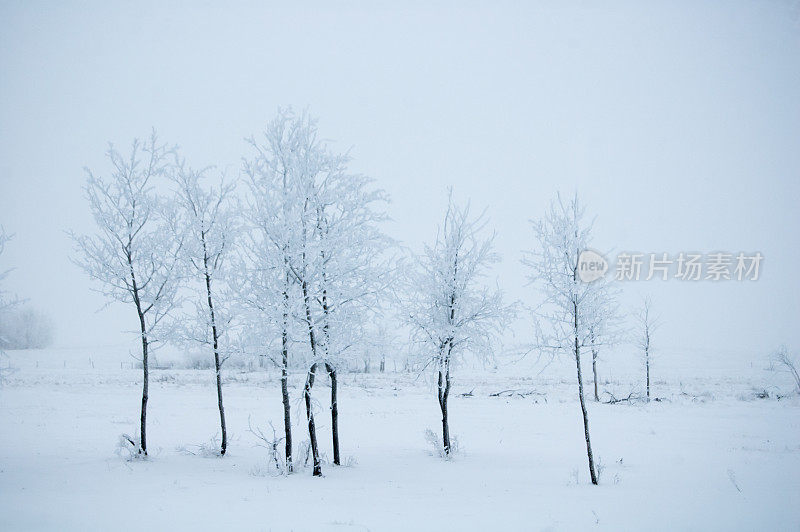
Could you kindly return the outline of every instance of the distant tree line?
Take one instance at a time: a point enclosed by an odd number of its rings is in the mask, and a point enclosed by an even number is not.
[[[55,328],[51,317],[45,313],[26,305],[18,305],[11,308],[0,310],[0,349],[12,350],[41,349],[51,346],[54,339]]]

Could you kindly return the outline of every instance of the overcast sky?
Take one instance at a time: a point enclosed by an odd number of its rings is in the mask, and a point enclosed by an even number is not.
[[[760,252],[765,256],[758,282],[638,282],[625,285],[625,305],[650,292],[663,317],[662,342],[671,346],[766,352],[782,343],[798,346],[800,272],[800,2],[677,2],[661,3],[529,2],[441,3],[437,2],[226,4],[147,2],[49,3],[4,1],[0,3],[0,224],[16,236],[0,261],[0,269],[15,267],[7,287],[55,318],[59,345],[86,346],[120,342],[122,332],[136,327],[135,311],[119,304],[97,313],[103,302],[83,272],[70,263],[71,244],[64,230],[94,230],[82,193],[85,165],[102,175],[109,169],[103,153],[109,140],[122,147],[156,127],[164,140],[179,144],[193,166],[216,165],[236,175],[248,150],[242,138],[259,132],[281,104],[308,109],[320,119],[321,134],[352,153],[354,170],[373,176],[392,196],[390,233],[413,248],[434,236],[451,184],[457,197],[489,211],[504,261],[496,272],[509,297],[535,303],[538,296],[526,283],[520,252],[534,245],[528,219],[540,217],[556,192],[579,193],[596,219],[595,248],[652,252]]]

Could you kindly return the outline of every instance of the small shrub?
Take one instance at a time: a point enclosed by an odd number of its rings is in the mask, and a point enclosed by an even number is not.
[[[794,383],[794,392],[800,394],[800,373],[797,368],[798,364],[796,358],[790,355],[786,346],[781,346],[772,356],[772,368],[788,373],[791,376]]]
[[[120,457],[127,461],[142,460],[147,459],[146,455],[140,452],[140,448],[141,444],[139,436],[132,437],[124,433],[119,436],[115,453]]]
[[[268,460],[265,468],[259,466],[259,471],[274,476],[282,476],[288,474],[288,468],[282,452],[279,448],[285,438],[277,436],[274,426],[271,422],[269,423],[272,433],[271,437],[267,436],[259,427],[253,428],[248,417],[249,430],[259,441],[258,446],[265,447],[268,451]]]
[[[426,429],[425,434],[425,439],[433,449],[433,455],[448,460],[460,452],[458,438],[454,436],[451,436],[451,443],[449,455],[445,453],[444,447],[442,442],[442,438],[434,431],[430,429]]]
[[[186,445],[177,447],[176,449],[179,453],[200,456],[207,458],[218,458],[222,457],[220,451],[221,447],[217,435],[215,434],[206,442],[199,444]]]

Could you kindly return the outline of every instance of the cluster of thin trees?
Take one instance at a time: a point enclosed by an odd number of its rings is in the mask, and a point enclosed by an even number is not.
[[[312,390],[318,373],[330,377],[334,464],[340,464],[338,433],[337,370],[363,338],[366,324],[373,322],[392,271],[389,256],[390,241],[380,229],[387,197],[366,177],[348,172],[348,156],[332,152],[318,137],[315,120],[283,109],[259,138],[250,138],[250,152],[243,160],[245,190],[238,193],[235,183],[216,178],[217,185],[208,184],[214,168],[194,169],[181,158],[177,149],[160,142],[154,133],[147,142],[134,141],[130,153],[124,156],[111,145],[107,154],[113,168],[106,178],[89,172],[86,192],[99,233],[74,237],[80,252],[76,262],[98,281],[108,298],[134,304],[141,338],[143,382],[139,435],[131,440],[141,454],[147,455],[146,425],[150,353],[157,344],[178,339],[207,345],[213,353],[222,440],[219,453],[225,454],[228,445],[220,368],[237,344],[235,332],[247,328],[264,342],[262,347],[281,369],[281,384],[285,421],[285,458],[287,472],[293,469],[289,387],[288,382],[290,357],[296,356],[306,364],[307,376],[303,390],[315,475],[322,474],[312,404]]]
[[[102,177],[89,171],[85,191],[99,231],[90,235],[73,235],[79,252],[76,259],[109,299],[133,305],[140,334],[143,383],[139,435],[129,441],[142,456],[147,454],[146,423],[149,375],[148,356],[160,342],[180,340],[206,345],[214,360],[222,442],[219,452],[224,455],[228,445],[221,375],[222,364],[245,334],[259,339],[259,349],[279,366],[284,416],[284,469],[290,473],[294,468],[289,380],[290,364],[303,363],[307,369],[303,395],[314,475],[322,475],[311,392],[318,374],[330,378],[330,404],[334,465],[341,462],[338,428],[337,371],[370,340],[370,327],[393,307],[414,344],[436,370],[444,455],[451,454],[448,408],[453,360],[465,353],[489,353],[517,314],[520,305],[505,303],[502,292],[488,278],[492,265],[499,261],[485,214],[472,215],[469,205],[459,205],[451,195],[435,240],[408,260],[398,260],[397,245],[382,232],[387,197],[369,178],[348,171],[349,156],[337,153],[318,137],[316,122],[305,113],[281,110],[259,137],[251,137],[239,180],[227,181],[213,168],[192,168],[182,159],[177,149],[160,142],[154,133],[146,142],[135,141],[126,155],[109,146],[110,172]],[[584,349],[591,349],[596,374],[597,349],[608,343],[616,310],[615,293],[606,281],[583,283],[578,276],[578,254],[590,246],[591,227],[576,196],[565,203],[559,196],[541,221],[534,223],[535,249],[523,258],[532,279],[547,297],[535,307],[536,348],[574,356],[591,479],[597,484],[580,363]]]

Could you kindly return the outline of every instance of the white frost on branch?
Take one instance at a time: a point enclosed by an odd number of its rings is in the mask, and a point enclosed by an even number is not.
[[[171,170],[170,160],[175,150],[159,143],[154,131],[147,142],[134,141],[129,156],[125,157],[111,145],[106,153],[112,168],[108,178],[97,176],[87,169],[88,178],[85,190],[98,230],[94,235],[72,235],[78,252],[75,262],[87,272],[90,277],[100,283],[99,291],[111,301],[117,301],[132,304],[136,310],[142,349],[143,388],[138,452],[147,456],[146,423],[149,379],[148,355],[157,343],[169,339],[174,326],[170,319],[172,313],[181,303],[179,292],[181,277],[180,254],[183,238],[174,210],[156,194],[156,186]]]
[[[170,324],[166,320],[170,313],[179,303],[179,255],[182,239],[176,236],[175,217],[169,205],[155,194],[156,182],[166,175],[174,149],[160,143],[154,131],[146,143],[134,139],[129,156],[125,157],[110,144],[106,154],[113,168],[108,178],[99,177],[86,168],[88,176],[85,192],[99,232],[93,235],[72,235],[79,253],[75,261],[92,278],[100,283],[98,291],[111,300],[135,304],[143,322],[140,328],[150,345],[166,338]]]
[[[179,215],[177,222],[182,229],[183,243],[180,256],[183,262],[186,284],[192,293],[192,313],[180,315],[180,335],[184,340],[212,346],[228,334],[232,319],[228,282],[230,271],[230,258],[235,249],[240,224],[235,202],[235,182],[226,182],[223,177],[216,186],[208,183],[210,168],[196,170],[189,167],[181,160],[177,160],[170,177],[175,186],[175,197]],[[229,356],[227,344],[218,348]]]
[[[536,334],[535,349],[553,354],[570,352],[576,365],[579,401],[582,413],[589,469],[592,483],[598,484],[598,470],[595,465],[591,446],[588,413],[584,392],[580,352],[587,347],[597,347],[604,338],[610,318],[610,314],[616,307],[614,300],[615,293],[604,278],[589,283],[581,281],[578,270],[580,253],[590,247],[592,223],[583,222],[585,211],[576,194],[566,205],[559,195],[541,220],[533,222],[534,233],[538,244],[535,250],[526,254],[522,263],[530,268],[529,279],[542,290],[545,301],[535,309],[534,325]]]
[[[415,258],[402,287],[404,317],[411,331],[412,339],[420,349],[427,365],[435,364],[437,372],[437,389],[439,405],[442,413],[443,449],[445,456],[449,456],[452,451],[448,418],[448,402],[451,386],[451,366],[454,359],[467,353],[484,357],[492,357],[494,348],[503,330],[515,316],[515,306],[504,305],[501,289],[486,282],[491,267],[501,259],[493,249],[494,235],[483,237],[488,221],[484,213],[472,218],[469,204],[461,208],[454,202],[451,191],[445,216],[434,243],[425,247],[423,254]]]
[[[594,346],[608,345],[616,341],[615,325],[617,317],[616,291],[607,279],[603,278],[589,283],[582,282],[578,274],[578,261],[581,252],[591,248],[591,233],[593,222],[584,222],[585,209],[580,203],[576,195],[566,204],[559,195],[541,220],[533,221],[532,225],[537,245],[533,251],[526,252],[522,261],[529,269],[528,278],[533,285],[539,288],[544,297],[543,301],[534,308],[534,324],[536,336],[533,348],[553,354],[566,353],[574,354],[576,346],[581,349],[591,346],[594,335]]]

